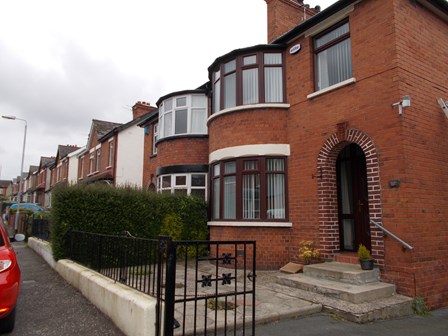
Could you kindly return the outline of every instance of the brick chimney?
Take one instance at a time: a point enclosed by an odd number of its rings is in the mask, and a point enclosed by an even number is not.
[[[268,36],[268,41],[269,43],[316,14],[320,12],[320,6],[316,6],[315,8],[310,8],[309,4],[304,4],[302,0],[265,0],[267,4]]]
[[[148,103],[143,101],[139,101],[132,107],[133,115],[133,119],[135,119],[145,114],[154,110],[155,108]]]

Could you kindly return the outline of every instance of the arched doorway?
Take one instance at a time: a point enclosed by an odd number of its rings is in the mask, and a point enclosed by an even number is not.
[[[340,241],[340,251],[356,251],[359,245],[363,243],[370,251],[371,247],[371,237],[369,219],[368,187],[367,182],[366,157],[363,151],[359,145],[352,143],[343,148],[338,155],[336,162],[338,206],[338,210]]]
[[[323,144],[317,158],[317,171],[316,176],[318,191],[320,245],[322,257],[329,260],[334,259],[335,255],[340,253],[342,244],[338,203],[338,179],[337,175],[338,157],[348,154],[341,154],[344,149],[348,151],[355,149],[363,153],[365,162],[364,166],[365,171],[362,175],[365,179],[367,187],[367,202],[362,202],[362,213],[367,215],[367,220],[371,219],[377,222],[381,222],[382,218],[381,186],[380,167],[376,147],[371,138],[363,132],[356,129],[347,128],[341,132],[333,133]],[[357,239],[365,242],[369,246],[377,264],[384,265],[384,239],[382,231],[369,223],[370,239]],[[361,204],[352,204],[353,209]],[[352,245],[357,249],[356,240]]]

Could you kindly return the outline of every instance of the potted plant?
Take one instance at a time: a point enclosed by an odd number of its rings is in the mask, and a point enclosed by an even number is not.
[[[314,246],[314,242],[312,241],[301,241],[299,245],[299,253],[298,258],[302,261],[304,265],[308,265],[312,263],[317,261],[319,257],[319,250]]]
[[[362,270],[372,270],[374,265],[374,260],[371,256],[370,252],[363,244],[359,244],[358,251],[357,251],[361,267]]]

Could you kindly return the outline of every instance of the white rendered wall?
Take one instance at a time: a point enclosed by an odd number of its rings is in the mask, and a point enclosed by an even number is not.
[[[118,133],[115,179],[116,186],[135,186],[141,188],[143,176],[143,163],[144,141],[144,129],[136,125],[134,125]]]
[[[79,161],[77,156],[71,156],[73,157],[69,157],[68,168],[68,183],[71,184],[75,184],[77,183],[78,171],[78,161]]]

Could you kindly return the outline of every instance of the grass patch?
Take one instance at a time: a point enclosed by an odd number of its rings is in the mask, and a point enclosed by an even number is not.
[[[427,306],[424,300],[424,298],[418,296],[414,298],[412,304],[412,308],[414,312],[414,314],[419,316],[423,316],[425,317],[430,315],[430,311]]]
[[[222,300],[212,299],[213,300],[208,300],[207,304],[207,308],[213,310],[232,310],[236,308],[237,307],[236,304],[235,304],[231,302],[226,302]]]

